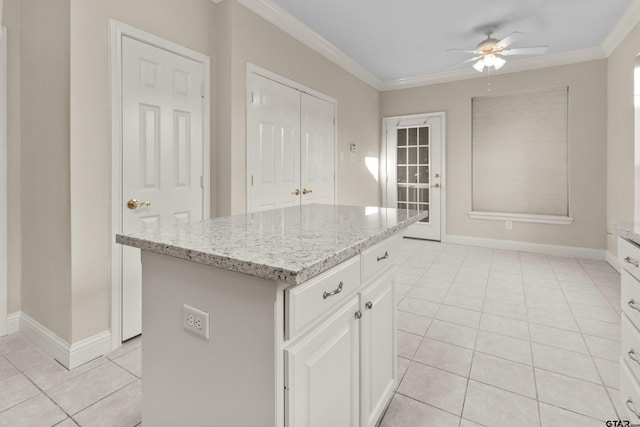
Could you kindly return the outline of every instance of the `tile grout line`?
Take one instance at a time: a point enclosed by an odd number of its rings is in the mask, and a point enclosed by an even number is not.
[[[529,320],[529,309],[527,303],[527,294],[524,290],[525,305],[525,309],[527,317],[527,328],[529,335],[529,340],[530,352],[532,364],[532,370],[534,385],[536,399],[536,403],[538,411],[538,425],[542,426],[542,421],[540,399],[537,383],[537,378],[535,370],[535,362],[533,352],[533,346],[531,330],[531,323]],[[557,277],[554,270],[553,271],[553,266],[549,263],[552,271],[557,283]],[[522,278],[524,287],[524,275]],[[521,256],[519,251],[519,261]],[[545,259],[549,262],[546,256],[545,254]],[[563,292],[563,297],[565,298]]]
[[[603,387],[614,413],[620,421],[622,418],[618,413],[617,408],[606,386],[600,371],[595,363],[593,354],[584,336],[577,320],[577,317],[572,306],[566,296],[564,288],[560,285],[560,290],[565,298],[567,302],[574,321],[578,327],[580,331],[580,335],[586,347],[590,357],[591,362],[600,380],[599,386]],[[592,279],[588,273],[578,261],[578,264],[582,270],[586,273],[590,280]],[[555,268],[554,271],[555,274]]]
[[[476,350],[480,328],[480,324],[482,320],[482,314],[481,317],[480,322],[476,330],[476,334],[474,342],[474,346],[469,367],[463,400],[460,414],[459,427],[461,427],[466,402],[469,386],[471,379],[471,374],[473,367],[473,363],[475,358]],[[487,277],[484,290],[482,304],[481,308],[481,312],[483,312],[484,306],[486,300],[486,296],[488,289],[488,281],[490,276],[491,268],[490,268],[488,277]],[[494,252],[492,249],[491,254],[491,260],[488,265],[491,265],[493,261],[494,256]]]

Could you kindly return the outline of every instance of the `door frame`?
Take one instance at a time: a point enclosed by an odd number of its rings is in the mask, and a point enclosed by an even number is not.
[[[123,204],[122,181],[122,66],[122,37],[127,36],[139,41],[193,60],[202,64],[204,85],[203,112],[203,218],[208,219],[210,215],[210,60],[208,56],[115,20],[109,19],[110,39],[109,47],[110,51],[109,79],[110,83],[110,146],[111,150],[110,183],[111,204],[110,227],[110,324],[113,350],[121,346],[122,302],[122,294],[121,290],[122,282],[122,245],[115,243],[115,234],[122,231],[122,212]]]
[[[336,99],[280,75],[248,62],[246,68],[245,95],[245,148],[246,182],[245,213],[249,212],[250,206],[252,185],[251,180],[252,172],[250,168],[249,157],[248,135],[249,117],[249,106],[251,102],[250,80],[252,75],[255,74],[307,94],[318,98],[333,104],[334,108],[334,116],[335,120],[334,125],[334,204],[337,204],[338,191],[338,104]]]
[[[440,209],[440,218],[441,242],[447,242],[446,225],[446,191],[447,187],[446,154],[446,112],[434,112],[430,113],[384,117],[383,122],[381,139],[380,166],[380,182],[382,197],[382,206],[387,207],[388,172],[387,155],[387,132],[391,124],[399,120],[408,119],[427,119],[435,117],[440,118],[441,122],[442,145],[441,146],[441,166]]]
[[[7,258],[8,253],[7,248],[8,234],[7,220],[8,184],[7,159],[8,150],[7,143],[7,45],[7,31],[5,27],[0,27],[0,169],[2,172],[0,175],[0,336],[5,336],[8,332],[8,274],[7,269],[8,265]]]

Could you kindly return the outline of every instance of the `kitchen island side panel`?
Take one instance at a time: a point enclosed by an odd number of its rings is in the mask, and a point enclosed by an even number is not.
[[[278,319],[277,288],[276,282],[225,270],[169,256],[142,251],[143,281],[142,287],[143,335],[142,365],[144,370],[142,397],[142,417],[144,425],[161,426],[189,425],[194,426],[274,427],[276,420],[276,370],[275,337],[283,332],[275,330],[283,323]],[[210,314],[210,339],[206,340],[184,330],[182,325],[183,303]]]

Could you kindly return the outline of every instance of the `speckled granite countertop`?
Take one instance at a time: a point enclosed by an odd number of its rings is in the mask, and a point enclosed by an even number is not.
[[[116,236],[116,242],[152,252],[189,260],[207,265],[269,279],[280,280],[293,285],[301,283],[329,269],[427,216],[427,212],[370,207],[310,204],[302,206],[213,219],[177,226],[165,227],[152,231]]]
[[[617,235],[635,243],[635,244],[640,245],[640,223],[628,223],[608,222],[608,231],[609,233]]]

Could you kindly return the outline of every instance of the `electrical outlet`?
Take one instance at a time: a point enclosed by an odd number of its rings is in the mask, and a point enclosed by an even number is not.
[[[191,333],[206,339],[209,339],[210,332],[209,321],[209,313],[200,310],[183,303],[183,329]]]
[[[510,230],[511,228],[512,230],[513,226],[512,221],[506,221],[505,224],[505,228]]]

